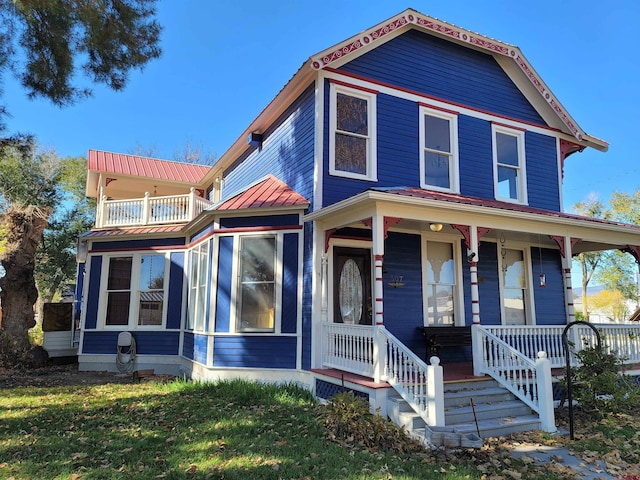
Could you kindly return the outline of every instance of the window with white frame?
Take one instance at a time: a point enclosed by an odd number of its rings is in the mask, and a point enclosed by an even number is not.
[[[369,180],[376,180],[376,154],[375,123],[375,94],[335,84],[331,84],[330,93],[330,171],[332,175]]]
[[[527,266],[527,257],[523,249],[506,248],[502,246],[500,252],[499,262],[501,274],[501,301],[503,324],[508,325],[523,325],[527,324],[527,320],[530,316],[528,309],[530,292],[529,291],[529,272]]]
[[[456,272],[454,254],[454,247],[452,243],[445,242],[427,241],[426,246],[426,298],[425,325],[454,325],[457,299]]]
[[[494,163],[495,195],[496,199],[511,201],[521,203],[527,203],[524,143],[524,132],[503,127],[498,126],[494,124],[492,127],[493,133],[493,151]]]
[[[459,189],[458,174],[457,131],[457,115],[424,107],[420,111],[420,142],[421,160],[420,164],[421,186],[423,188],[457,193]]]
[[[104,316],[104,326],[125,326],[129,328],[134,328],[150,326],[155,327],[164,325],[166,289],[167,256],[163,254],[135,254],[107,257],[106,282]]]
[[[209,242],[204,242],[192,249],[190,253],[190,266],[189,295],[187,303],[187,308],[188,312],[187,319],[187,328],[191,330],[200,331],[205,331],[206,300],[209,256]]]
[[[241,332],[274,332],[276,328],[276,299],[277,289],[276,280],[279,276],[278,260],[278,243],[275,236],[240,236],[240,249],[238,257],[238,269],[239,281],[236,299],[238,324],[237,329]]]

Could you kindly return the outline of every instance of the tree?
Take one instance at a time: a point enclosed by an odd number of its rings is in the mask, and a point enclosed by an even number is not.
[[[50,214],[59,197],[54,185],[58,182],[59,170],[50,155],[36,155],[34,151],[35,146],[32,138],[23,136],[14,138],[0,147],[0,209],[4,234],[4,247],[0,254],[0,263],[4,270],[4,274],[0,279],[0,302],[3,314],[0,335],[0,345],[2,353],[1,363],[19,363],[25,365],[41,363],[43,356],[40,350],[31,348],[27,330],[35,325],[33,307],[38,295],[34,277],[36,251],[39,245]]]
[[[576,256],[581,268],[582,288],[582,315],[584,319],[588,321],[589,315],[587,289],[590,282],[602,258],[602,252],[584,252]],[[576,203],[573,208],[580,215],[598,218],[605,218],[607,214],[603,203],[593,196],[585,201]]]
[[[161,28],[154,18],[156,0],[0,0],[0,73],[10,69],[20,81],[30,98],[43,97],[60,106],[70,105],[81,99],[91,95],[92,91],[79,73],[84,75],[91,83],[104,84],[116,91],[125,88],[129,72],[133,69],[141,69],[151,60],[160,56],[159,40]]]
[[[626,303],[626,299],[622,292],[618,290],[603,290],[589,297],[589,301],[593,308],[611,320],[618,322],[623,320],[628,314],[628,309]]]

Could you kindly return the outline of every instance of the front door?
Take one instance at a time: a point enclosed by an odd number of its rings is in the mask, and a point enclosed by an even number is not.
[[[339,323],[351,324],[372,325],[371,273],[371,254],[369,249],[334,247],[334,277],[333,286],[334,322]]]

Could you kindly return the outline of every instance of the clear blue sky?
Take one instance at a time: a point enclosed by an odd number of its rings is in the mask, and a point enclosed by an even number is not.
[[[243,0],[162,0],[158,6],[158,19],[164,27],[162,39],[163,56],[147,66],[143,72],[134,72],[125,91],[116,93],[97,86],[93,98],[62,110],[43,100],[30,101],[17,85],[5,78],[4,98],[13,117],[7,120],[10,132],[33,132],[42,146],[55,149],[61,157],[85,155],[90,148],[131,154],[139,147],[153,149],[159,157],[171,159],[189,142],[221,156],[308,57],[410,7],[428,15],[520,47],[530,62],[582,128],[590,134],[610,142],[609,152],[586,151],[569,158],[565,167],[565,209],[595,192],[605,202],[613,190],[635,192],[640,186],[640,156],[637,151],[640,104],[640,58],[637,33],[640,23],[640,0],[597,1],[593,0],[540,0],[533,2],[496,0],[488,2],[462,0],[404,1],[329,0],[321,3],[302,0],[255,1]]]

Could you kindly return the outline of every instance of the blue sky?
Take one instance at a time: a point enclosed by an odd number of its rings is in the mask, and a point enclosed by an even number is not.
[[[610,142],[609,152],[603,154],[592,149],[568,158],[565,170],[564,197],[565,209],[595,193],[605,202],[613,190],[635,192],[640,186],[640,156],[635,152],[640,106],[640,55],[637,50],[640,3],[636,0],[597,1],[593,0],[541,0],[530,2],[496,0],[487,2],[461,0],[405,1],[328,0],[322,3],[299,0],[258,1],[162,0],[158,6],[158,17],[164,28],[162,39],[163,56],[147,66],[143,72],[134,72],[125,91],[116,93],[97,86],[93,98],[62,110],[41,99],[30,101],[16,83],[5,77],[4,99],[13,118],[8,119],[9,131],[34,133],[42,146],[55,149],[61,156],[86,155],[89,148],[125,153],[152,149],[158,157],[171,159],[189,143],[221,156],[307,58],[410,7],[431,16],[496,39],[519,46],[534,67],[585,132]]]

